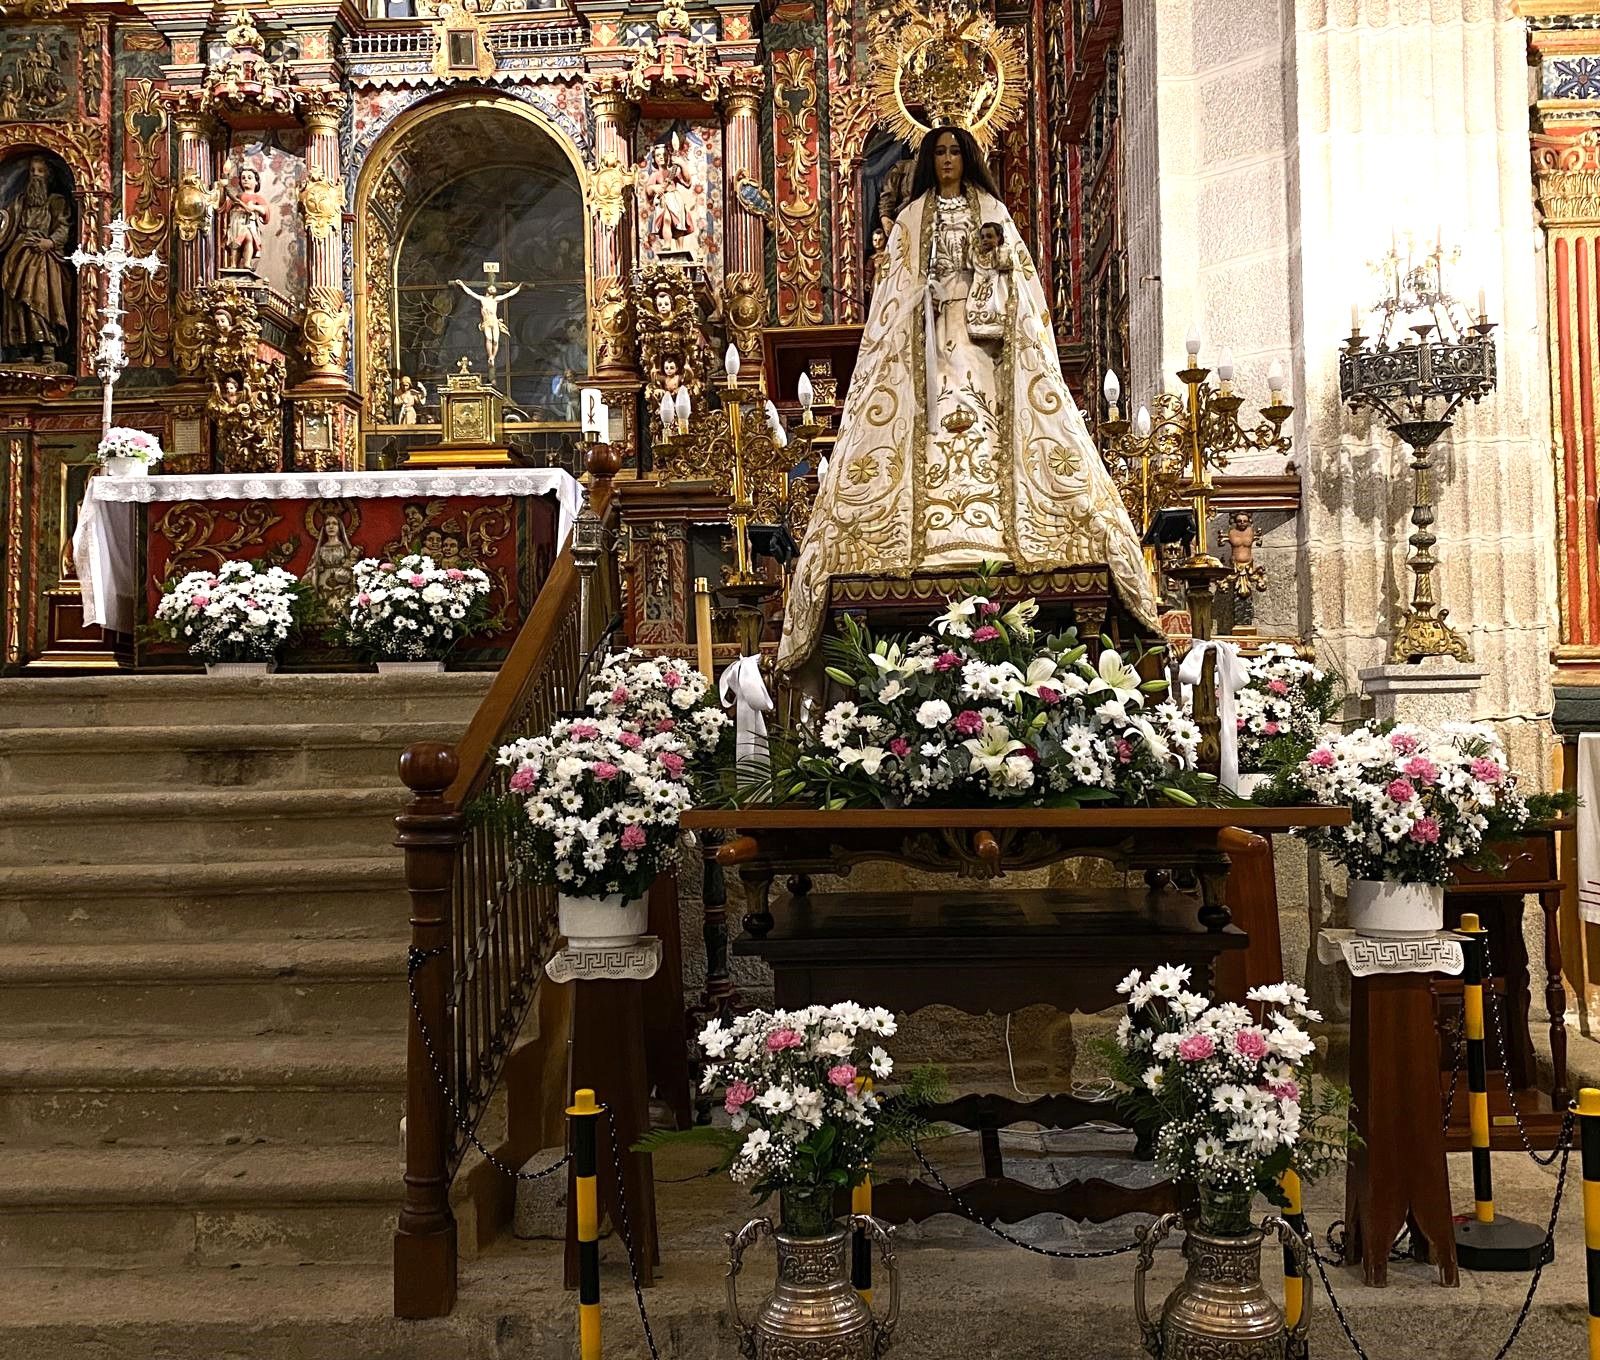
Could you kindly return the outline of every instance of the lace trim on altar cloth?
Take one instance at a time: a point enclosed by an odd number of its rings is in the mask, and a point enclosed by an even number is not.
[[[1324,964],[1344,963],[1355,978],[1380,974],[1419,973],[1439,973],[1451,976],[1461,975],[1464,968],[1463,948],[1458,937],[1450,933],[1410,938],[1378,938],[1358,935],[1352,930],[1323,930],[1317,935],[1318,960]]]
[[[90,483],[91,495],[97,501],[148,503],[186,500],[400,498],[424,496],[556,495],[573,514],[582,503],[582,486],[564,469],[534,469],[443,470],[389,472],[169,475],[138,477],[95,476]]]

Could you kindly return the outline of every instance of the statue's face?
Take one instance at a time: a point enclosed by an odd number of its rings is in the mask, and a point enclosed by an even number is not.
[[[964,159],[959,141],[953,132],[946,130],[938,134],[934,151],[934,168],[936,178],[941,188],[954,188],[961,184],[964,172]]]
[[[241,188],[250,191],[258,190],[260,186],[260,176],[255,170],[246,168],[240,172],[240,182]]]

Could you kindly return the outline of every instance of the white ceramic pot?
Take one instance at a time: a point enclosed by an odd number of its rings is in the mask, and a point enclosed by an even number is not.
[[[630,901],[620,894],[591,897],[575,896],[562,892],[558,894],[558,920],[560,933],[567,938],[568,948],[608,948],[633,944],[644,934],[648,924],[648,898]]]
[[[378,674],[405,674],[442,673],[445,668],[444,660],[381,660],[376,663]]]
[[[1411,938],[1435,935],[1444,928],[1444,889],[1442,885],[1417,884],[1351,879],[1348,885],[1348,913],[1350,926],[1359,935],[1377,938]]]
[[[120,456],[110,456],[103,461],[107,475],[119,478],[137,477],[149,475],[150,464],[142,459]]]
[[[267,660],[249,661],[206,662],[207,675],[226,676],[269,675],[275,668],[275,661]]]
[[[1241,799],[1252,799],[1256,792],[1270,781],[1271,775],[1265,772],[1240,773],[1238,779],[1236,792]]]

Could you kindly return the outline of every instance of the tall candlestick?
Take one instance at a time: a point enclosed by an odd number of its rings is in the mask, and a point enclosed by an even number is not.
[[[711,599],[708,578],[700,577],[695,580],[695,612],[698,667],[708,679],[714,679],[713,668],[711,609]]]
[[[1481,323],[1487,320],[1486,290],[1480,287],[1478,294],[1478,318]]]

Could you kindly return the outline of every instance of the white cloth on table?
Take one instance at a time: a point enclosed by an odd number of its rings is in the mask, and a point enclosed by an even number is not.
[[[1582,920],[1600,924],[1600,732],[1583,732],[1578,737],[1576,792],[1579,802],[1575,813],[1578,898]]]
[[[135,527],[138,505],[161,502],[238,500],[524,496],[554,495],[558,502],[557,551],[566,543],[584,498],[583,486],[565,470],[550,468],[499,468],[264,474],[181,474],[119,478],[96,474],[87,485],[73,540],[86,623],[125,633],[133,632],[138,571],[135,556]]]

